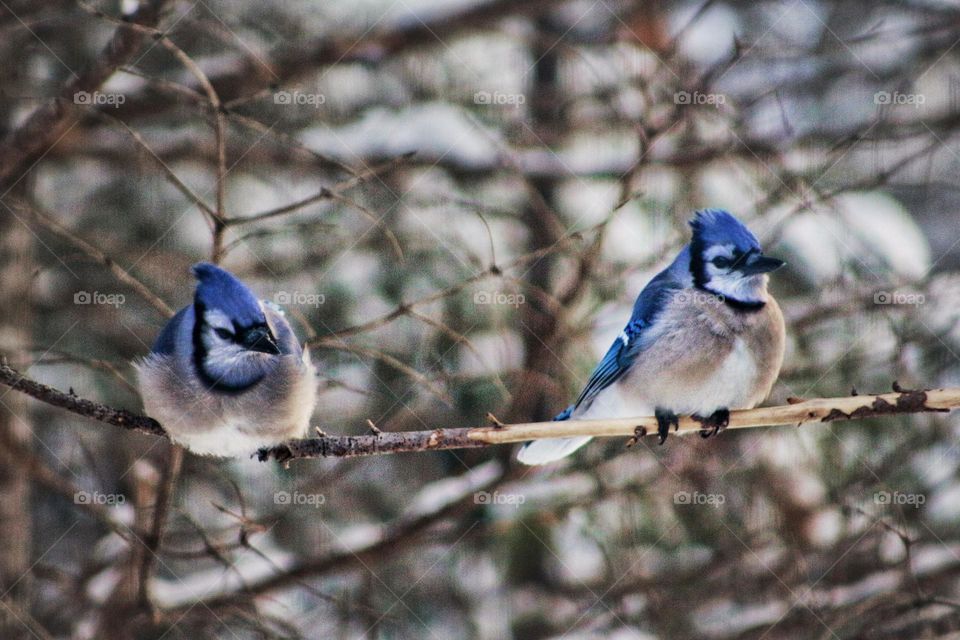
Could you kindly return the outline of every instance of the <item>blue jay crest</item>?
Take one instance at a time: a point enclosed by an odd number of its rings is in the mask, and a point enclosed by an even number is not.
[[[195,294],[195,304],[205,309],[217,309],[233,320],[236,325],[249,326],[266,323],[266,318],[258,299],[242,282],[226,270],[209,263],[198,263],[191,269],[198,281]]]
[[[754,250],[759,251],[761,248],[758,240],[750,230],[731,214],[723,210],[717,209],[706,209],[696,213],[689,223],[693,231],[692,247],[703,247],[716,244],[732,244],[744,251]]]

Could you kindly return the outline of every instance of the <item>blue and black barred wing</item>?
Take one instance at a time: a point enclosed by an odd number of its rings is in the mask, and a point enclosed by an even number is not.
[[[645,326],[642,321],[633,319],[616,339],[594,371],[572,408],[567,409],[571,413],[574,408],[588,407],[600,392],[613,384],[629,370],[641,349],[641,335]]]
[[[597,366],[574,405],[575,408],[588,407],[600,392],[612,385],[626,373],[646,346],[645,333],[655,321],[660,312],[668,302],[669,297],[682,289],[686,285],[669,270],[665,270],[652,279],[639,295],[635,303],[631,319]]]

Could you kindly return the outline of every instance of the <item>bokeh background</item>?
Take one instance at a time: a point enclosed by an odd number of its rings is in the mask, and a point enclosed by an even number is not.
[[[389,431],[483,425],[488,411],[504,421],[548,420],[572,400],[628,317],[634,296],[688,239],[687,221],[696,208],[724,207],[746,220],[770,253],[790,261],[771,284],[787,315],[789,339],[785,367],[768,403],[811,397],[960,384],[960,45],[960,10],[954,3],[931,1],[346,0],[265,3],[215,0],[99,2],[3,0],[0,14],[0,353],[11,365],[40,381],[117,407],[140,408],[131,361],[143,355],[172,311],[192,300],[191,263],[215,258],[288,313],[321,371],[315,425],[332,434],[366,433],[368,420]],[[477,638],[752,638],[956,638],[960,632],[960,417],[932,414],[671,439],[665,446],[597,440],[564,464],[538,469],[517,467],[511,447],[293,463],[185,457],[176,475],[169,443],[71,415],[4,388],[0,392],[0,609],[3,638]]]

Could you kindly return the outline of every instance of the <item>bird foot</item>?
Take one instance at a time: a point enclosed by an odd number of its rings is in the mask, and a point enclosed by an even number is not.
[[[655,409],[655,415],[658,425],[659,444],[663,445],[669,435],[670,427],[673,426],[676,432],[679,428],[679,420],[677,414],[669,410]]]
[[[705,439],[718,434],[728,427],[730,414],[728,409],[724,408],[717,410],[708,417],[703,417],[695,414],[693,418],[701,423],[704,428],[699,432],[701,437]]]

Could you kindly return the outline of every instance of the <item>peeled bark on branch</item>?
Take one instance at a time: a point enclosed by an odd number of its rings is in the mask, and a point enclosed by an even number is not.
[[[657,433],[657,423],[655,417],[648,417],[509,424],[502,424],[491,416],[494,426],[470,428],[438,428],[433,430],[402,432],[383,432],[377,429],[371,435],[341,436],[324,434],[315,438],[290,441],[255,453],[261,461],[273,459],[283,462],[299,458],[336,457],[355,457],[407,452],[476,448],[550,438],[582,436],[603,437],[630,437],[632,445],[640,437]],[[727,429],[735,429],[863,419],[888,415],[948,411],[960,408],[960,388],[921,390],[902,389],[895,382],[891,393],[802,400],[792,398],[787,405],[731,411]],[[154,419],[77,397],[27,378],[7,365],[0,363],[0,383],[47,403],[99,421],[157,436],[166,436],[162,426]],[[707,425],[696,417],[680,416],[676,433],[701,432]]]
[[[525,423],[474,428],[437,429],[428,431],[385,433],[360,436],[326,436],[294,441],[258,452],[261,460],[272,458],[282,461],[298,458],[329,457],[352,457],[403,452],[471,448],[559,437],[589,436],[596,437],[629,437],[633,439],[658,433],[655,417],[638,417],[597,420],[570,420],[558,422]],[[960,407],[960,387],[928,390],[904,390],[895,384],[893,393],[804,400],[785,405],[730,412],[728,429],[736,429],[845,420],[855,420],[886,415],[928,412],[946,412]],[[704,431],[705,424],[694,417],[680,416],[677,433]]]

